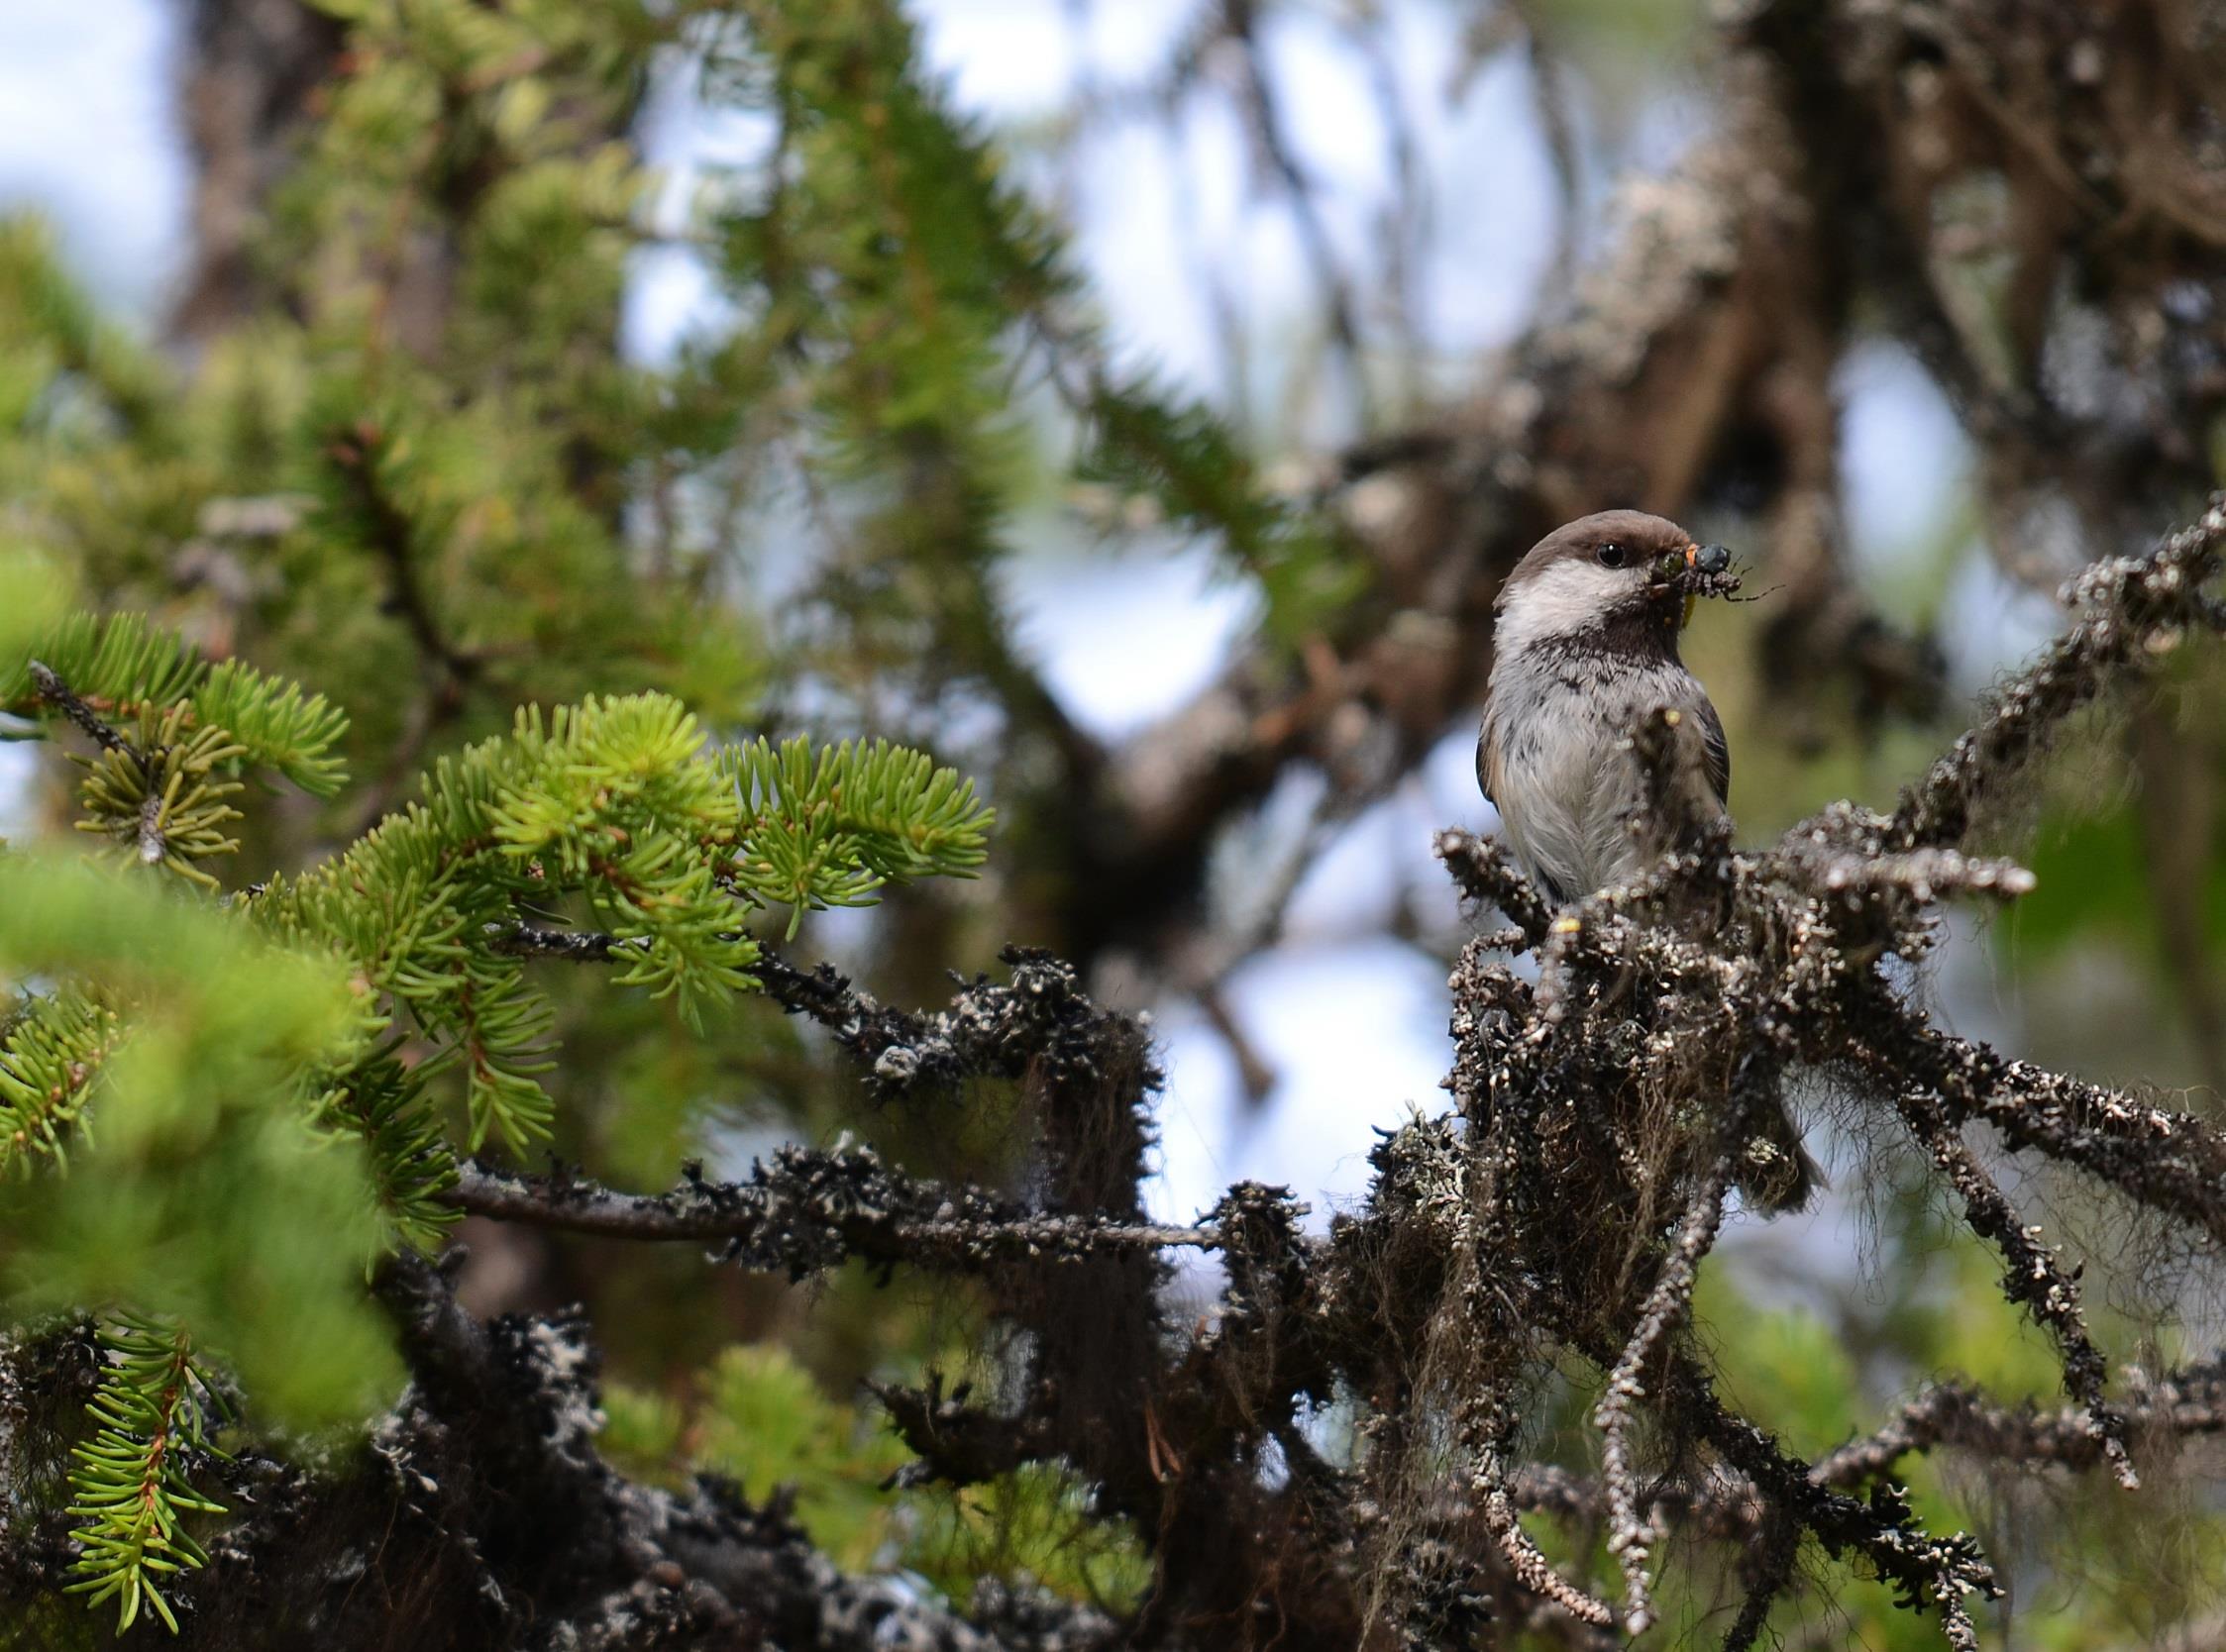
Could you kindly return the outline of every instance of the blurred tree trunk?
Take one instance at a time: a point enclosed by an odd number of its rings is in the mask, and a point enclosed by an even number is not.
[[[310,307],[302,282],[317,275],[274,265],[263,233],[275,196],[310,140],[334,76],[349,73],[346,25],[301,0],[188,0],[180,85],[181,120],[195,164],[187,270],[167,328],[172,341],[191,350],[274,306],[297,317]],[[382,258],[382,320],[391,341],[423,361],[438,352],[453,310],[462,232],[507,160],[483,147],[452,156],[437,142],[429,151],[431,222],[412,227]],[[645,53],[613,97],[573,97],[544,120],[569,132],[572,152],[583,155],[630,132],[647,81]],[[613,510],[608,478],[584,455],[574,478],[582,494]],[[615,343],[620,312],[609,304],[601,336]]]
[[[336,64],[346,33],[342,23],[295,0],[183,0],[185,19],[181,33],[180,121],[196,167],[191,185],[190,246],[182,285],[167,326],[171,341],[191,351],[268,307],[279,287],[251,252],[270,191],[285,173],[311,129],[311,101]]]

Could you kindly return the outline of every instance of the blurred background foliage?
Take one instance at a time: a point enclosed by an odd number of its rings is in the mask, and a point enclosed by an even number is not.
[[[1387,939],[1426,981],[1463,935],[1422,828],[1484,815],[1464,774],[1469,723],[1453,717],[1369,790],[1321,762],[1209,796],[1195,851],[1132,853],[1109,794],[1154,783],[1146,724],[1228,671],[1307,688],[1413,606],[1356,453],[1427,427],[1611,239],[1613,180],[1667,170],[1708,132],[1715,36],[1689,0],[1199,0],[1108,22],[1113,0],[899,6],[895,0],[329,0],[303,7],[180,3],[170,75],[195,170],[185,244],[159,307],[119,316],[36,212],[0,225],[0,533],[8,543],[0,637],[39,634],[62,590],[300,682],[346,710],[352,785],[328,800],[279,784],[245,801],[227,890],[327,858],[411,796],[419,772],[533,706],[656,689],[681,699],[716,738],[889,736],[976,774],[1001,817],[984,879],[804,920],[793,957],[832,957],[889,1002],[929,1003],[1012,940],[1073,955],[1113,1001],[1159,1010],[1172,1042],[1171,1202],[1244,1170],[1322,1194],[1324,1156],[1279,1166],[1262,1115],[1302,1107],[1347,1180],[1376,1122],[1429,1095],[1370,1092],[1341,1118],[1288,1081],[1325,1054],[1278,1044],[1262,956],[1329,958],[1326,997],[1350,993]],[[605,1448],[640,1474],[730,1473],[755,1497],[786,1485],[810,1535],[847,1567],[907,1570],[962,1600],[975,1576],[1027,1573],[1074,1597],[1132,1603],[1149,1577],[1135,1535],[1091,1521],[1086,1489],[1041,1471],[962,1494],[882,1487],[903,1459],[862,1382],[999,1378],[966,1287],[924,1295],[852,1269],[800,1287],[706,1266],[698,1256],[472,1224],[465,1295],[479,1311],[584,1302],[607,1359]],[[2217,659],[2182,659],[2159,702],[2091,719],[2005,837],[2040,875],[2039,892],[1985,932],[1954,936],[1938,975],[1944,1012],[2036,1058],[2096,1076],[2193,1086],[2203,1108],[2226,1078],[2226,687]],[[1837,383],[1848,561],[1865,602],[1944,649],[1956,692],[1930,722],[1785,695],[1752,646],[1776,566],[1737,484],[1715,489],[1690,525],[1762,554],[1754,606],[1708,612],[1688,649],[1732,729],[1742,829],[1760,839],[1838,795],[1885,801],[1989,675],[2045,630],[2053,562],[2022,580],[1942,386],[1899,346],[1868,338]],[[2005,1397],[2048,1397],[2056,1369],[1968,1235],[1937,1219],[1884,1149],[1836,1140],[1837,1195],[1808,1226],[1750,1224],[1705,1275],[1703,1319],[1739,1401],[1802,1449],[1829,1448],[1929,1377],[1961,1372]],[[545,967],[559,1046],[553,1152],[617,1187],[662,1188],[689,1158],[731,1169],[778,1142],[857,1131],[918,1173],[1018,1186],[1011,1097],[983,1087],[939,1111],[876,1110],[797,1026],[747,996],[689,1029],[671,1003]],[[2143,1646],[2176,1622],[2218,1627],[2226,1517],[2199,1484],[2157,1515],[2121,1509],[2098,1484],[1972,1476],[1944,1461],[1910,1471],[1920,1503],[1983,1534],[2014,1588],[1987,1630],[2000,1646]],[[395,1381],[369,1322],[302,1323],[271,1307],[275,1348],[228,1347],[249,1394],[275,1387],[301,1414],[344,1414]],[[1773,1621],[1786,1646],[1929,1646],[1936,1630],[1825,1561]],[[2175,1295],[2127,1298],[2103,1345],[2153,1365],[2217,1341],[2210,1288],[2194,1273]],[[219,946],[150,911],[107,940],[206,1009],[236,990]],[[28,935],[79,934],[78,885],[18,854],[4,863],[6,968],[37,962]],[[1342,1053],[1337,1086],[1442,1060],[1428,998]],[[45,759],[10,769],[19,846],[66,827],[66,766]],[[1059,653],[1093,625],[1124,627],[1109,675],[1144,710],[1104,713]],[[73,1302],[72,1250],[126,1241],[54,1231],[6,1259],[49,1302]],[[1127,189],[1166,196],[1173,261],[1146,280],[1121,249]],[[1704,1565],[1652,1639],[1708,1638],[1740,1589]],[[309,1232],[350,1210],[312,1159],[278,1173]],[[662,177],[648,150],[675,126],[741,138]],[[144,1192],[127,1180],[111,1214],[171,1196],[221,1211],[241,1187]],[[211,1292],[243,1278],[219,1226],[191,1265]],[[1581,1462],[1585,1397],[1540,1431]],[[1160,627],[1210,639],[1201,664],[1161,657]],[[2094,1219],[2096,1269],[2145,1244]],[[136,1091],[119,1079],[100,1107],[126,1144]],[[646,348],[636,306],[686,268]],[[1093,616],[1105,568],[1144,595]],[[238,1053],[214,1035],[166,1054],[183,1067]],[[1063,40],[1042,73],[984,65]],[[1155,306],[1195,318],[1154,337]]]

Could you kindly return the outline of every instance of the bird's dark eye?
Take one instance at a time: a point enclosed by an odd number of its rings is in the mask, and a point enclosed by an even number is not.
[[[1621,544],[1610,542],[1601,545],[1596,552],[1596,559],[1601,566],[1611,568],[1622,568],[1630,562],[1630,551]]]

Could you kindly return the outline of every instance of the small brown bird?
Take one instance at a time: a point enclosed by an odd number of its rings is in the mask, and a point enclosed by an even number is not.
[[[1566,903],[1643,871],[1624,820],[1637,799],[1637,770],[1618,745],[1644,712],[1667,705],[1690,715],[1702,733],[1708,774],[1720,809],[1729,795],[1730,760],[1721,721],[1702,685],[1679,661],[1678,638],[1701,579],[1729,569],[1729,553],[1721,546],[1699,546],[1673,522],[1636,510],[1613,510],[1580,518],[1538,541],[1509,575],[1499,596],[1494,658],[1476,761],[1482,789],[1501,814],[1504,842],[1525,871],[1556,903]]]
[[[1509,575],[1498,598],[1495,655],[1479,738],[1477,769],[1482,790],[1501,815],[1503,840],[1518,864],[1551,900],[1562,905],[1643,873],[1642,851],[1624,824],[1639,795],[1639,772],[1621,743],[1646,711],[1669,706],[1689,715],[1702,737],[1706,774],[1720,811],[1730,796],[1730,756],[1722,722],[1702,685],[1681,663],[1677,641],[1698,593],[1724,587],[1731,557],[1723,546],[1698,544],[1672,521],[1635,510],[1610,510],[1574,520],[1537,542]],[[1750,1203],[1772,1211],[1805,1206],[1823,1178],[1781,1113],[1767,1122],[1742,1185]]]

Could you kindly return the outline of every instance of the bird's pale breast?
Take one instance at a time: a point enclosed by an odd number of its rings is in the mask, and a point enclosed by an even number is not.
[[[1675,663],[1557,656],[1549,649],[1530,648],[1500,659],[1493,671],[1488,739],[1495,748],[1494,800],[1502,818],[1504,842],[1534,879],[1547,883],[1558,899],[1573,899],[1609,883],[1628,879],[1643,869],[1624,818],[1637,800],[1637,772],[1621,743],[1643,713],[1656,706],[1694,707],[1706,699],[1698,681]]]

